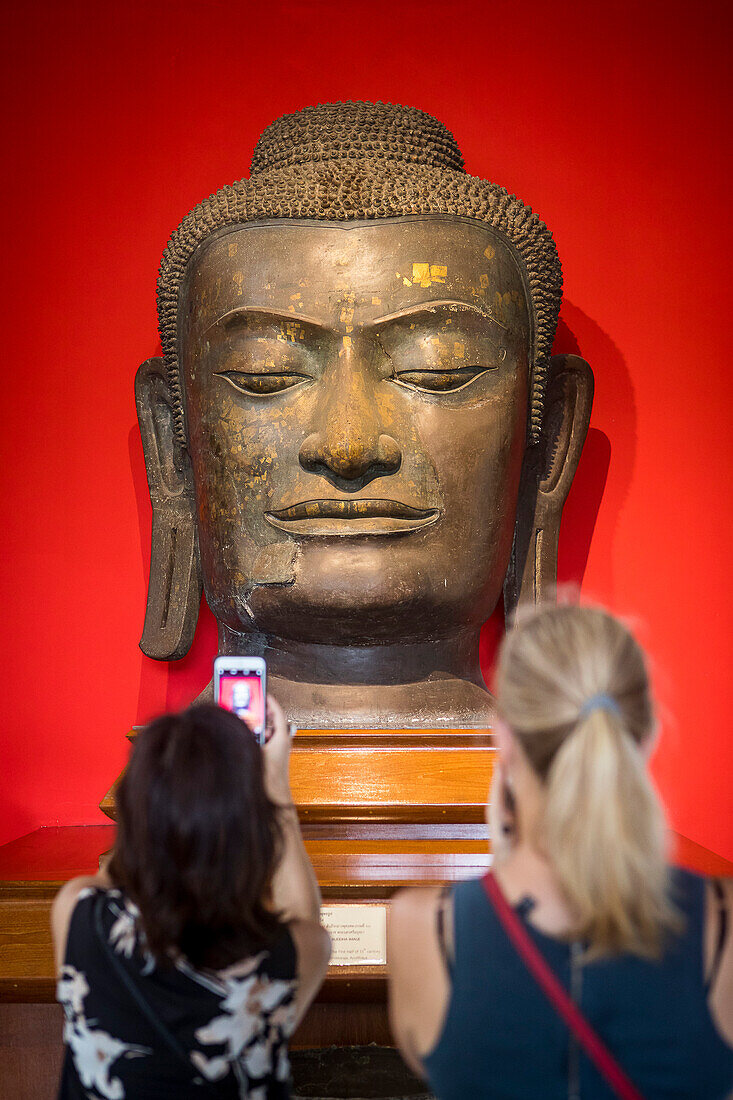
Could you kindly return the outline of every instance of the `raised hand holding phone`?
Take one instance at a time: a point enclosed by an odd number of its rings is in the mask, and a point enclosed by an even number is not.
[[[289,776],[290,754],[292,739],[288,722],[280,705],[273,697],[268,695],[264,739],[262,745],[265,785],[268,794],[272,801],[281,806],[289,805],[292,801]]]
[[[259,657],[220,655],[214,660],[214,699],[217,704],[233,712],[245,722],[261,745],[265,736],[266,665],[264,659]]]
[[[297,810],[292,800],[289,775],[290,755],[292,740],[291,724],[287,720],[281,707],[272,696],[267,696],[266,734],[262,748],[265,788],[270,799],[278,806],[283,840],[282,856],[272,883],[272,903],[287,919],[300,918],[319,922],[320,904],[320,890],[302,839]]]

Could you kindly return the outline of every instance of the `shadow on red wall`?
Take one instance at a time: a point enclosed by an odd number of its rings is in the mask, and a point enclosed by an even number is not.
[[[606,488],[611,457],[611,445],[606,433],[590,427],[579,465],[563,514],[558,559],[558,586],[581,587],[585,572],[600,505]],[[611,381],[614,391],[622,395],[629,422],[621,426],[622,431],[635,438],[633,391],[623,358],[611,339],[578,308],[565,300],[553,348],[554,354],[578,354],[601,369],[604,385]],[[504,613],[501,604],[485,625],[481,633],[480,659],[485,680],[490,685],[493,678],[497,651],[504,628]],[[624,455],[625,483],[627,487],[633,466],[633,453]]]

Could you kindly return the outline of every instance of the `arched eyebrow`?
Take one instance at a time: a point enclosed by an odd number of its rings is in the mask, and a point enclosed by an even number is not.
[[[507,331],[507,326],[498,320],[489,309],[481,305],[459,300],[445,299],[412,304],[390,314],[385,314],[364,323],[364,328],[377,328],[398,320],[417,318],[434,319],[436,314],[443,313],[465,312],[491,322],[503,331]],[[323,319],[267,306],[248,305],[235,307],[227,311],[211,322],[201,334],[204,335],[217,325],[227,329],[239,323],[244,323],[253,315],[277,323],[298,323],[324,333],[333,331]]]
[[[238,306],[226,312],[217,318],[203,331],[202,336],[216,326],[221,326],[226,329],[239,323],[243,323],[252,315],[256,315],[261,318],[268,319],[278,324],[284,322],[301,324],[326,331],[326,327],[321,319],[310,317],[299,312],[281,311],[270,307],[250,306]]]
[[[397,320],[423,316],[432,317],[438,312],[445,312],[464,311],[479,316],[484,320],[490,321],[506,332],[507,326],[498,321],[488,309],[477,304],[459,300],[451,300],[447,299],[413,304],[393,313],[383,315],[369,322],[370,326],[381,326]]]

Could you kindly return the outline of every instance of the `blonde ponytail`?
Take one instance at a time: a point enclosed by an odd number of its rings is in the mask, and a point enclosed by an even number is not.
[[[538,609],[522,619],[506,637],[499,660],[497,692],[499,707],[545,787],[544,808],[536,841],[549,860],[575,917],[574,933],[588,942],[590,956],[627,952],[648,956],[658,955],[666,929],[676,927],[676,915],[669,899],[665,824],[662,809],[647,774],[641,746],[652,733],[653,719],[644,655],[626,628],[601,609],[568,607]]]

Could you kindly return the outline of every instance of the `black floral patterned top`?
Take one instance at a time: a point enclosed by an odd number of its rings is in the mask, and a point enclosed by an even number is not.
[[[295,1024],[296,950],[286,926],[270,948],[223,971],[198,970],[182,958],[160,967],[146,950],[137,907],[118,890],[93,887],[81,890],[71,918],[64,965],[57,987],[57,997],[65,1012],[64,1040],[66,1048],[59,1100],[184,1100],[214,1096],[227,1100],[281,1100],[290,1096],[287,1042]]]

